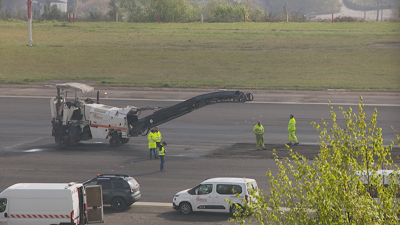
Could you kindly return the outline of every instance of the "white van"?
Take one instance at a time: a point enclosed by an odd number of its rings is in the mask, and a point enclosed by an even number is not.
[[[70,183],[20,183],[12,185],[0,193],[0,225],[47,225],[60,224],[81,225],[90,222],[103,222],[103,214],[101,186],[98,185],[84,188],[82,184],[72,182]]]
[[[381,181],[383,185],[386,189],[389,185],[390,179],[394,178],[397,183],[397,185],[400,185],[400,171],[388,170],[378,170],[374,173],[370,172],[368,173],[365,171],[361,172],[357,172],[356,175],[360,177],[360,180],[365,184],[363,185],[368,185],[369,181],[368,179],[372,179],[373,176],[376,176],[379,180],[380,183]],[[371,192],[373,199],[378,200],[378,193],[376,189],[373,186]],[[400,197],[400,190],[399,188],[399,192],[396,196]]]
[[[187,214],[193,211],[219,212],[232,213],[236,210],[235,203],[241,205],[249,203],[249,189],[258,190],[257,182],[253,179],[243,178],[234,178],[225,177],[221,178],[214,178],[203,181],[202,183],[191,189],[187,189],[179,192],[173,197],[173,208],[176,210],[180,210],[182,213]],[[240,197],[235,196],[236,193],[240,194]],[[228,200],[233,203],[229,205]]]

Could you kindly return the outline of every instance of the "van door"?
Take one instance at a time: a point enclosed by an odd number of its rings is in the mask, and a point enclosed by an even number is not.
[[[194,211],[213,211],[213,184],[200,184],[195,190],[195,195],[192,196],[193,210]]]
[[[103,204],[102,191],[102,187],[99,185],[92,185],[90,186],[86,186],[86,191],[87,209],[87,213],[88,223],[95,223],[104,222],[103,213]]]
[[[236,203],[243,206],[243,202],[241,200],[243,197],[243,189],[240,185],[236,184],[217,184],[216,189],[216,194],[214,200],[214,202],[215,208],[225,212],[229,212],[231,205],[227,202],[230,201],[233,203],[231,204]],[[236,196],[236,194],[240,194],[241,196],[240,198]]]
[[[0,197],[0,225],[7,225],[8,223],[9,217],[8,208],[8,199],[5,197]]]

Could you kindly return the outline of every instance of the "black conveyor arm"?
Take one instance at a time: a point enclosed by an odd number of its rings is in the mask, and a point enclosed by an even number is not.
[[[242,103],[253,100],[253,96],[251,93],[245,94],[239,91],[224,91],[220,92],[217,92],[200,95],[187,100],[183,102],[177,104],[157,111],[150,115],[140,119],[136,122],[132,123],[132,128],[129,135],[136,136],[154,127],[184,115],[202,107],[212,104],[219,103],[233,102]]]

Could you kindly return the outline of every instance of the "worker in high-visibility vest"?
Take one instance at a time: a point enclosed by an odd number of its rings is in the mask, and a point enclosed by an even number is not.
[[[256,144],[257,150],[262,150],[260,149],[266,150],[264,143],[264,139],[263,136],[264,132],[264,128],[260,121],[258,121],[258,123],[254,126],[253,131],[256,137]]]
[[[161,143],[162,137],[161,132],[160,132],[158,127],[156,127],[154,128],[155,132],[154,133],[156,137],[156,146],[159,147]]]
[[[290,139],[289,143],[286,144],[288,145],[292,145],[292,142],[294,142],[294,145],[298,145],[299,143],[299,142],[296,136],[295,135],[296,125],[296,121],[293,115],[290,115],[290,118],[288,126],[289,136],[289,141]]]
[[[152,154],[154,154],[154,158],[157,159],[158,157],[156,151],[157,146],[156,145],[156,138],[154,132],[156,131],[152,130],[151,131],[148,136],[148,144],[150,152],[150,159],[152,159]]]
[[[168,145],[166,144],[168,143],[164,142],[158,146],[158,152],[160,159],[160,171],[165,172],[166,170],[164,169],[165,157],[166,150],[165,150],[164,146]]]

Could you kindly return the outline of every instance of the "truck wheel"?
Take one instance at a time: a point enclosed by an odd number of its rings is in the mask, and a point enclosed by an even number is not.
[[[109,141],[110,145],[113,147],[117,147],[121,142],[119,138],[115,137],[111,137]]]
[[[65,147],[68,146],[69,142],[69,137],[67,136],[61,136],[59,139],[59,144],[61,147]]]
[[[184,214],[188,214],[192,212],[192,208],[190,203],[186,202],[184,202],[180,204],[180,212]]]
[[[113,198],[112,205],[112,206],[115,210],[120,211],[124,209],[125,209],[126,205],[125,201],[122,198],[118,197],[114,199]]]
[[[121,138],[121,143],[124,144],[129,142],[130,138]]]

